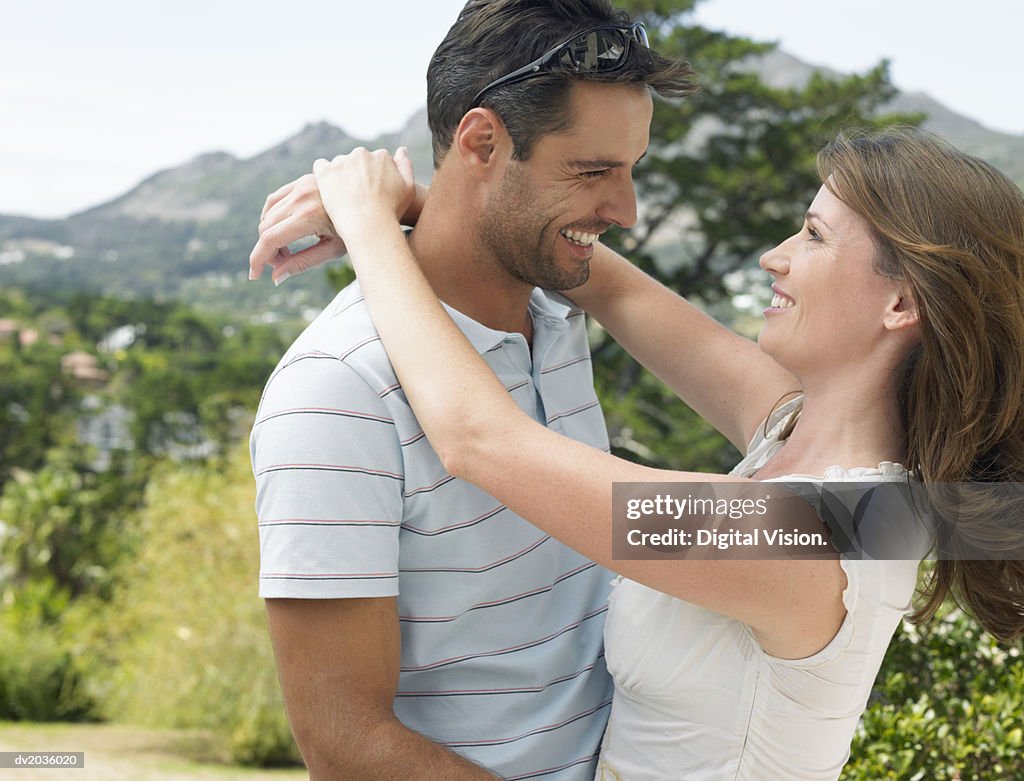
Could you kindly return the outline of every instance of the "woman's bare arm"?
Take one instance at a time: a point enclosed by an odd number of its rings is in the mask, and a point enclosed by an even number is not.
[[[755,430],[782,395],[800,388],[796,379],[761,350],[756,343],[733,332],[605,246],[596,244],[590,279],[584,286],[564,293],[595,317],[616,341],[744,453]]]
[[[842,574],[835,561],[692,560],[638,561],[615,559],[612,554],[612,488],[616,482],[712,482],[753,484],[730,476],[657,470],[630,463],[550,431],[524,413],[446,313],[412,256],[391,205],[405,183],[385,154],[364,151],[327,163],[319,160],[316,169],[325,205],[348,248],[373,318],[402,386],[431,444],[451,474],[474,483],[507,505],[510,509],[588,557],[643,584],[769,631],[781,620],[834,630],[835,601],[842,589]]]

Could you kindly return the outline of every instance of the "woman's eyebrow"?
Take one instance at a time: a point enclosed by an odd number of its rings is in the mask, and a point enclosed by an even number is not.
[[[805,220],[808,221],[814,220],[820,223],[825,226],[828,230],[834,232],[830,225],[825,221],[822,218],[817,212],[808,211],[805,215]]]

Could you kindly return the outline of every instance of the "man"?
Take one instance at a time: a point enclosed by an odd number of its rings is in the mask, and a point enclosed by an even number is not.
[[[292,346],[268,381],[252,435],[262,558],[260,580],[290,721],[312,778],[591,779],[611,697],[601,643],[609,574],[548,537],[477,489],[447,475],[412,415],[355,284],[344,290]],[[428,110],[437,172],[410,242],[425,273],[459,325],[521,406],[542,423],[597,448],[609,447],[593,386],[583,314],[551,291],[584,283],[594,242],[611,224],[629,228],[637,217],[631,170],[647,149],[653,90],[676,97],[690,92],[688,65],[650,52],[643,29],[601,0],[471,0],[438,49],[428,71]],[[291,257],[283,247],[306,234],[330,236],[331,227],[308,177],[270,197],[250,264],[255,278],[269,262],[277,276],[339,253],[335,238]]]

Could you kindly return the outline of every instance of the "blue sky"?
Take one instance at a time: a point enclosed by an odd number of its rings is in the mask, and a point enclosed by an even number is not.
[[[118,196],[149,174],[214,149],[249,157],[297,132],[307,122],[325,119],[362,138],[398,128],[425,101],[424,73],[429,57],[463,5],[463,0],[290,0],[205,0],[39,0],[3,3],[0,14],[0,213],[60,217]],[[996,129],[1024,134],[1024,104],[1012,75],[1024,73],[1024,3],[1008,0],[860,0],[856,3],[789,0],[704,0],[696,16],[705,25],[764,40],[778,40],[786,50],[810,62],[846,72],[865,70],[883,57],[891,58],[893,80],[901,89],[926,91],[952,108]]]

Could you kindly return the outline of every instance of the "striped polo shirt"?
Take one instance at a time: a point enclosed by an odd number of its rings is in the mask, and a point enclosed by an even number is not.
[[[483,491],[446,473],[408,405],[355,283],[342,291],[294,343],[267,382],[251,438],[261,553],[260,596],[267,598],[397,597],[402,640],[400,677],[394,711],[405,725],[509,779],[591,780],[611,698],[602,640],[610,574],[526,522]],[[528,307],[534,324],[533,350],[522,335],[492,330],[449,308],[450,314],[523,410],[550,428],[599,449],[608,450],[607,432],[595,393],[583,312],[556,294],[534,290]]]

